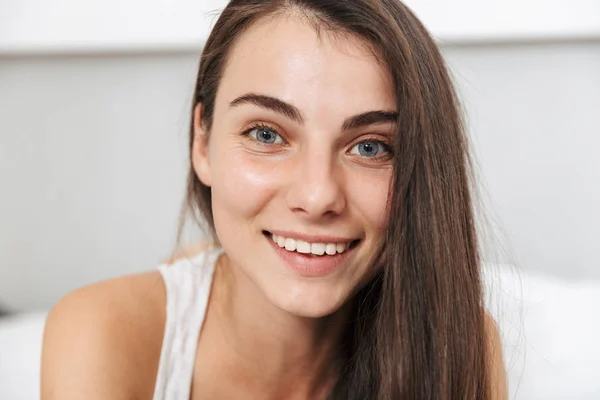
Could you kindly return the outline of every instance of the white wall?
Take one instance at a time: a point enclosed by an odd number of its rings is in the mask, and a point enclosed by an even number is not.
[[[42,41],[44,35],[15,34],[11,52],[0,20],[0,47],[7,51],[0,58],[0,304],[21,310],[48,306],[69,289],[98,279],[149,269],[169,254],[173,244],[186,162],[185,146],[189,107],[198,54],[165,29],[131,27],[129,39],[79,40],[66,34],[72,30],[93,36],[84,23],[59,31],[55,19],[48,17],[39,32],[56,32],[55,40]],[[504,44],[498,35],[491,43],[474,28],[468,39],[452,41],[443,48],[460,85],[470,117],[471,128],[497,216],[512,241],[512,249],[522,267],[567,277],[599,279],[600,217],[595,205],[600,204],[600,162],[595,153],[599,147],[600,73],[600,40],[589,37],[580,41],[566,34],[565,41],[537,43],[534,36],[524,37],[517,26],[511,33],[527,40],[527,45],[513,38]],[[32,11],[33,0],[10,1],[9,6],[26,4],[29,8],[6,9],[7,0],[0,0],[0,10],[12,10],[11,15],[0,13],[0,18],[13,21],[13,34],[18,16],[52,15],[47,3],[37,2],[38,14]],[[162,2],[151,2],[148,7],[156,17],[168,10]],[[53,5],[71,6],[80,11],[85,8],[72,2],[54,0]],[[474,21],[491,14],[492,7],[471,15]],[[85,2],[89,14],[103,9],[93,2]],[[117,26],[123,28],[129,20],[122,16]],[[105,7],[116,7],[117,1],[107,1]],[[147,46],[136,47],[136,37]],[[591,7],[599,2],[579,2]],[[180,13],[169,18],[189,18]]]
[[[196,50],[206,37],[215,18],[213,13],[226,5],[226,0],[108,0],[98,1],[58,0],[47,1],[35,0],[0,0],[0,53],[10,54],[85,51],[123,51],[157,49]],[[436,37],[445,42],[471,42],[533,39],[600,38],[600,0],[406,0],[405,3],[411,7]]]
[[[70,288],[108,277],[151,268],[168,256],[174,245],[176,221],[183,194],[186,159],[185,147],[188,119],[188,109],[196,66],[196,55],[179,54],[166,56],[33,57],[0,59],[0,305],[26,309],[48,306]]]
[[[509,239],[518,264],[525,268],[573,279],[600,278],[600,159],[597,152],[600,145],[600,41],[584,43],[454,46],[444,48],[444,52],[456,77],[468,113],[470,126],[486,184],[493,202],[489,211],[498,217]]]

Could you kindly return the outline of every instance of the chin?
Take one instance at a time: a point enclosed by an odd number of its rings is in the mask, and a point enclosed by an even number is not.
[[[272,303],[279,308],[295,316],[307,318],[321,318],[333,314],[342,308],[349,296],[343,294],[345,290],[337,290],[327,284],[314,282],[310,283],[305,282],[291,287],[287,285],[281,285],[277,291],[269,296]]]

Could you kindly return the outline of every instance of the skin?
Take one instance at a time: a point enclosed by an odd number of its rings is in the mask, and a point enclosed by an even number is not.
[[[319,399],[327,392],[333,377],[330,368],[352,294],[372,276],[371,259],[379,249],[387,218],[385,211],[392,166],[382,144],[378,157],[364,156],[357,145],[366,140],[387,143],[392,141],[393,123],[389,121],[343,130],[344,123],[353,116],[374,111],[394,112],[395,101],[387,72],[377,62],[368,48],[354,37],[320,35],[302,19],[288,16],[257,24],[240,38],[233,50],[218,91],[212,130],[208,133],[201,124],[202,106],[195,108],[195,137],[192,160],[199,179],[212,188],[215,226],[225,253],[218,262],[205,321],[198,343],[191,399]],[[153,272],[95,284],[67,295],[51,311],[46,326],[42,364],[42,399],[127,399],[152,397],[165,321],[165,291],[159,273]],[[332,235],[361,240],[346,263],[334,272],[322,277],[305,277],[285,265],[272,248],[262,230],[283,230],[315,235]],[[294,106],[302,117],[302,122],[260,105],[234,101],[249,93],[273,97]],[[257,140],[256,123],[271,134],[278,133],[276,143],[266,144]],[[495,325],[489,323],[494,353],[501,354]],[[495,357],[494,369],[503,372],[501,357]],[[494,378],[495,386],[503,388],[502,374]]]

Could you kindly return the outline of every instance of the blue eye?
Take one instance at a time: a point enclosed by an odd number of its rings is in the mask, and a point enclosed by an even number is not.
[[[282,144],[283,140],[279,134],[272,130],[268,128],[264,127],[258,127],[248,132],[248,134],[256,140],[262,143],[271,144]]]
[[[358,155],[369,158],[374,158],[381,157],[382,154],[389,153],[389,146],[379,141],[375,140],[367,140],[357,144],[351,149],[350,154]]]

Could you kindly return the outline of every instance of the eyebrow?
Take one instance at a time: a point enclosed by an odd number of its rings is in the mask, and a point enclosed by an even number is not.
[[[246,104],[250,104],[276,112],[300,124],[304,124],[304,119],[302,114],[298,108],[275,97],[252,93],[247,93],[237,98],[230,103],[230,108]],[[342,125],[342,131],[348,131],[359,128],[376,124],[390,123],[395,123],[398,118],[398,113],[393,111],[376,110],[363,113],[347,118]]]

